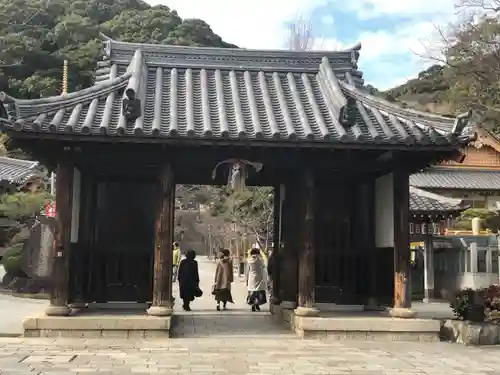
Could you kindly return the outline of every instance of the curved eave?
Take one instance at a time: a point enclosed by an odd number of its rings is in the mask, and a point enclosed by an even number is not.
[[[453,210],[427,210],[429,211],[421,210],[412,210],[410,211],[413,216],[432,216],[436,217],[439,216],[454,217],[459,217],[463,212],[469,208],[468,206],[466,207]]]
[[[344,89],[357,99],[368,105],[404,118],[433,126],[441,126],[452,127],[455,121],[455,118],[451,118],[408,108],[402,108],[381,98],[376,97],[360,90],[353,85],[345,82],[340,82]]]
[[[37,117],[44,114],[48,114],[63,109],[73,108],[79,104],[85,104],[97,98],[105,96],[126,86],[132,74],[129,71],[120,76],[97,84],[88,88],[65,95],[54,96],[45,98],[27,100],[23,99],[18,99],[10,96],[4,92],[0,92],[0,104],[13,105],[16,114],[9,118],[9,122],[15,122]]]

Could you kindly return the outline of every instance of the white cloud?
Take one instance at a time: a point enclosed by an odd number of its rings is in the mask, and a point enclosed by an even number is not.
[[[436,40],[432,37],[435,32],[434,24],[444,24],[455,17],[454,0],[414,0],[409,2],[392,0],[320,0],[254,0],[250,2],[239,0],[214,0],[210,1],[192,0],[147,0],[151,5],[164,4],[176,10],[182,18],[199,18],[204,20],[226,41],[245,48],[266,49],[284,49],[287,31],[286,25],[302,14],[306,19],[313,10],[329,4],[334,7],[342,7],[342,11],[351,11],[354,17],[364,20],[377,17],[405,17],[406,19],[396,31],[389,32],[382,30],[361,33],[356,40],[347,41],[331,38],[323,39],[320,32],[313,48],[320,50],[333,50],[344,49],[359,41],[362,43],[360,62],[362,69],[370,72],[368,81],[383,88],[391,87],[429,65],[429,61],[423,61],[417,54],[424,54],[431,41]],[[317,25],[313,25],[316,31],[326,30],[335,24],[335,12],[321,16]],[[403,60],[407,66],[399,66]]]
[[[440,17],[444,15],[449,16],[455,14],[455,6],[456,0],[419,0],[407,1],[385,0],[351,0],[345,3],[349,10],[357,12],[359,18],[364,19],[389,15],[408,16],[427,15]]]
[[[217,34],[221,36],[225,41],[247,48],[270,49],[283,48],[286,36],[286,23],[296,18],[299,13],[306,14],[316,7],[326,4],[329,0],[254,0],[250,2],[238,0],[213,0],[209,1],[197,0],[146,0],[152,5],[164,4],[177,11],[182,18],[200,18],[207,22]]]
[[[334,23],[334,17],[331,15],[324,15],[321,19],[322,24],[328,26],[332,26]]]

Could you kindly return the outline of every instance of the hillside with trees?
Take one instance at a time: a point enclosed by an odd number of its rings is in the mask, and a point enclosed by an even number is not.
[[[68,91],[74,91],[93,85],[96,64],[103,56],[101,33],[121,41],[191,46],[236,47],[215,34],[205,21],[198,19],[181,19],[175,10],[163,5],[151,6],[140,0],[0,0],[0,90],[22,99],[45,97],[61,94],[63,61],[67,59],[69,68]],[[0,217],[19,223],[13,228],[8,228],[7,244],[2,244],[8,248],[3,260],[9,274],[6,278],[4,286],[13,282],[13,277],[23,276],[20,266],[23,244],[27,238],[27,233],[23,230],[33,217],[40,213],[46,193],[19,192],[15,194],[0,196]],[[31,158],[20,150],[11,150],[5,146],[9,143],[4,133],[0,138],[0,155],[26,159]],[[219,222],[226,223],[226,218],[219,218]]]
[[[198,19],[181,19],[175,10],[163,5],[153,7],[140,0],[0,0],[0,74],[0,91],[5,90],[17,97],[30,98],[60,94],[63,60],[69,60],[69,92],[92,85],[95,68],[102,51],[100,32],[121,41],[197,46],[236,47],[226,42],[213,32],[207,23]]]
[[[461,21],[444,28],[438,29],[439,39],[435,42],[443,47],[436,51],[430,45],[428,57],[436,63],[419,74],[417,78],[411,80],[400,86],[381,93],[387,100],[399,102],[403,105],[442,114],[456,114],[471,109],[480,115],[482,124],[498,133],[500,116],[500,0],[463,0],[457,5],[462,15]]]

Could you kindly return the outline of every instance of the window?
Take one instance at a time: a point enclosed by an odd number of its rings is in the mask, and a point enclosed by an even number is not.
[[[492,273],[494,273],[498,274],[499,271],[498,266],[499,268],[498,257],[498,250],[493,250],[492,253]]]
[[[487,272],[487,267],[486,263],[487,259],[487,250],[485,249],[478,249],[477,256],[478,257],[477,264],[477,272]]]

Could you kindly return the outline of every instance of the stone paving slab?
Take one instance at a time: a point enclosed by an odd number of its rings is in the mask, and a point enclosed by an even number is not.
[[[126,375],[130,374],[213,375],[227,374],[236,375],[252,375],[256,374],[277,375],[339,374],[362,375],[500,375],[500,348],[492,347],[485,348],[467,347],[445,343],[421,343],[327,342],[303,340],[293,337],[277,337],[260,335],[260,337],[239,337],[191,339],[150,340],[144,341],[97,339],[62,339],[0,338],[0,375],[36,374],[93,374]]]

